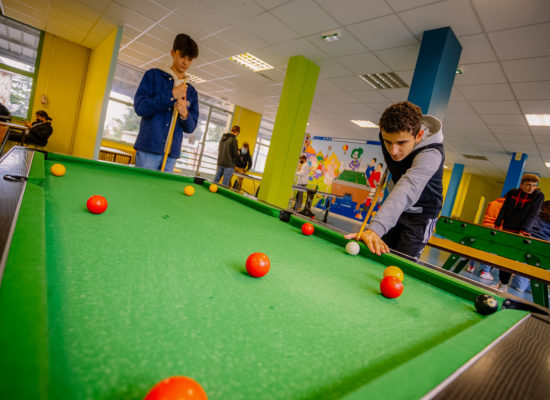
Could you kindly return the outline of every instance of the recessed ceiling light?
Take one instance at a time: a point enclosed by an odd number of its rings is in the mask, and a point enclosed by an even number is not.
[[[321,37],[322,39],[323,40],[327,42],[333,42],[339,40],[341,36],[341,34],[340,30],[334,30],[336,31],[332,31],[324,33],[323,33]]]
[[[382,89],[403,88],[409,87],[398,75],[392,72],[387,73],[380,73],[364,74],[360,74],[359,77],[368,84],[374,89],[378,90]]]
[[[550,162],[546,162],[545,164],[547,168],[548,166],[550,169]]]
[[[202,83],[207,81],[207,80],[195,75],[187,73],[186,76],[189,81],[193,83]]]
[[[444,169],[448,169],[448,166],[444,164]]]
[[[351,122],[363,128],[378,128],[378,126],[372,122],[367,120],[351,120]]]
[[[525,114],[525,116],[530,126],[550,126],[550,114]]]
[[[274,66],[271,65],[256,57],[249,53],[245,53],[233,56],[228,59],[235,62],[241,65],[251,69],[255,72],[260,71],[274,69]]]

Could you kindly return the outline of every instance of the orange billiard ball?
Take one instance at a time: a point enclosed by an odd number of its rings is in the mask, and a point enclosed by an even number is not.
[[[184,376],[173,376],[163,380],[154,385],[144,398],[144,400],[207,400],[208,398],[204,390],[201,385],[191,378]]]
[[[216,184],[212,184],[209,186],[209,190],[214,193],[216,193],[218,190],[218,186]]]
[[[192,196],[195,192],[195,190],[193,186],[187,185],[184,190],[184,194],[188,196]]]
[[[270,269],[270,261],[268,257],[263,253],[257,252],[251,254],[246,261],[246,269],[249,275],[257,278],[262,277],[268,273]]]
[[[52,165],[50,170],[51,170],[52,175],[57,176],[62,176],[66,173],[66,169],[64,165],[57,163]]]

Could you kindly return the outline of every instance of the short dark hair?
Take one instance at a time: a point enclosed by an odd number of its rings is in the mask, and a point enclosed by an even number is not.
[[[410,102],[406,101],[394,104],[386,109],[381,116],[379,123],[380,129],[387,133],[396,133],[404,131],[410,132],[414,136],[416,137],[421,128],[421,124],[422,112],[421,108]]]
[[[190,36],[186,34],[180,33],[175,37],[173,45],[173,51],[178,51],[179,50],[182,57],[186,56],[192,59],[197,58],[199,54],[198,45]]]
[[[521,180],[521,184],[523,184],[525,182],[534,182],[538,183],[540,179],[539,178],[537,175],[529,173],[525,173],[527,174],[524,174]]]
[[[539,215],[541,216],[543,220],[548,221],[550,221],[550,201],[544,201],[541,207]]]
[[[235,125],[231,128],[231,132],[239,132],[240,134],[240,127],[237,125]]]
[[[44,118],[49,121],[53,120],[52,119],[47,113],[47,112],[43,110],[39,110],[38,112],[37,110],[35,114],[40,116]]]

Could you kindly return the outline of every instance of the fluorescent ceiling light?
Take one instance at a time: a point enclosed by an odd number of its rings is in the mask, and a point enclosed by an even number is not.
[[[547,168],[548,166],[550,169],[550,162],[546,162],[545,164]]]
[[[187,73],[186,76],[189,81],[193,83],[202,83],[207,81],[207,80],[195,75]]]
[[[249,53],[245,53],[233,56],[228,59],[235,62],[241,65],[251,69],[255,72],[260,71],[273,69],[273,66],[263,61]]]
[[[405,88],[409,87],[398,75],[392,72],[386,73],[380,73],[364,74],[360,74],[359,77],[373,88],[377,90],[384,89],[401,88]]]
[[[351,120],[351,122],[363,128],[378,128],[378,126],[372,122],[367,120]]]
[[[550,126],[550,114],[525,114],[525,116],[530,126]]]

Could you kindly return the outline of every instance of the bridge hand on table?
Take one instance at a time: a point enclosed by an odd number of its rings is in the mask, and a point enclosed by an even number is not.
[[[380,255],[383,253],[388,253],[390,250],[386,243],[373,231],[367,228],[362,234],[360,239],[365,243],[371,252]],[[347,239],[357,239],[357,233],[351,233],[343,236]]]

